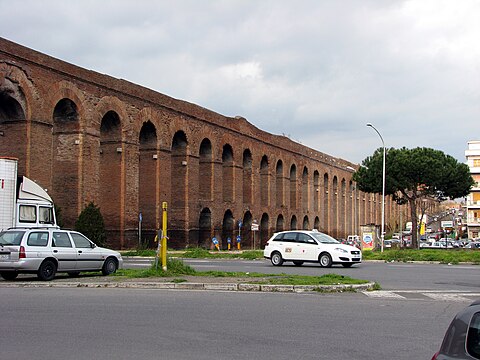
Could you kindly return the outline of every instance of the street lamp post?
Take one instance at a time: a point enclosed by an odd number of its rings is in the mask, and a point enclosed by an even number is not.
[[[383,138],[380,133],[371,123],[367,123],[366,125],[371,128],[375,130],[375,131],[379,136],[382,142],[383,150],[383,161],[382,182],[382,215],[381,230],[381,252],[385,251],[384,250],[384,241],[385,219],[385,171],[386,155],[386,151],[385,144]]]

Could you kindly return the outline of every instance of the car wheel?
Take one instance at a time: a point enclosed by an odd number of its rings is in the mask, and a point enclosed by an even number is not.
[[[327,253],[322,253],[319,258],[319,262],[321,267],[331,267],[332,265],[332,261],[331,256]]]
[[[8,272],[2,272],[1,271],[0,276],[6,280],[13,280],[18,277],[18,273],[14,271],[10,271]]]
[[[45,281],[49,281],[54,279],[56,273],[57,267],[55,263],[51,260],[47,260],[43,261],[38,270],[37,275],[40,280]]]
[[[296,266],[300,266],[305,262],[303,261],[293,261],[294,265]]]
[[[278,252],[274,252],[271,256],[271,263],[275,266],[281,266],[283,263],[283,259],[280,253]]]
[[[66,273],[69,275],[67,276],[74,277],[78,277],[80,273],[79,271],[73,271],[75,272],[70,272]]]
[[[115,273],[117,269],[117,263],[115,259],[111,258],[107,258],[102,268],[102,274],[106,276]]]
[[[349,268],[354,264],[350,263],[342,263],[342,266],[346,268]]]

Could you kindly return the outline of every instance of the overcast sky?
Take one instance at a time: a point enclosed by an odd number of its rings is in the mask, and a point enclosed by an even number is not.
[[[227,0],[223,1],[197,0],[84,0],[80,1],[58,0],[0,0],[0,36],[76,65],[130,81],[173,97],[197,104],[227,116],[243,116],[254,125],[273,134],[285,134],[293,140],[333,156],[359,163],[381,145],[380,137],[365,124],[372,123],[382,135],[387,147],[429,147],[441,150],[464,163],[467,140],[480,140],[480,0],[474,0],[310,0]]]

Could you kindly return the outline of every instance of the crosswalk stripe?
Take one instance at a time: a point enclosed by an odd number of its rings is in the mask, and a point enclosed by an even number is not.
[[[424,295],[435,300],[450,301],[460,301],[462,302],[467,301],[471,301],[471,299],[465,297],[460,295],[465,295],[463,294],[442,293],[423,293],[423,295]]]
[[[362,291],[362,293],[369,297],[374,298],[382,298],[401,299],[406,299],[405,297],[390,291],[384,291],[380,290],[378,291]]]

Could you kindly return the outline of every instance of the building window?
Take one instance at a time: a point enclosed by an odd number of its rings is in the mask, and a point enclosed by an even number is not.
[[[473,159],[473,166],[476,167],[480,167],[480,159]]]

